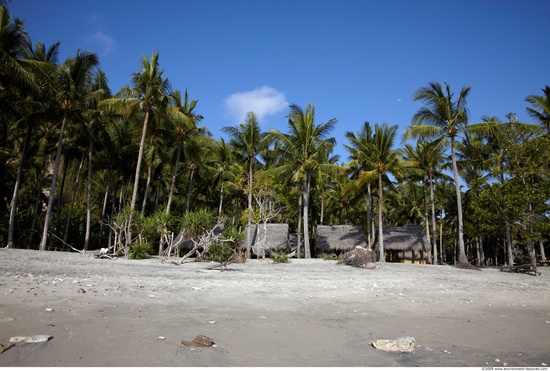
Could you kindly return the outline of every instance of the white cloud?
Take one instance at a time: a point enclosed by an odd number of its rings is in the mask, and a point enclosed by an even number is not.
[[[224,104],[226,109],[226,116],[236,119],[240,123],[244,122],[247,113],[253,111],[260,122],[264,116],[276,114],[286,109],[289,105],[284,94],[268,86],[264,85],[264,86],[249,91],[234,93],[224,100]]]
[[[99,49],[97,52],[104,55],[109,55],[116,51],[118,47],[116,40],[111,36],[104,24],[104,18],[102,14],[98,13],[94,13],[86,17],[86,22],[89,26],[92,33],[86,37],[87,41],[89,42]]]
[[[99,30],[93,34],[90,38],[91,41],[100,45],[102,49],[102,53],[107,55],[113,53],[117,48],[117,44],[113,37],[103,31]]]

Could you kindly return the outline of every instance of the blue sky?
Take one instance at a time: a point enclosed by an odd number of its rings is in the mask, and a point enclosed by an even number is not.
[[[174,89],[188,90],[191,99],[199,100],[196,111],[205,117],[203,123],[215,137],[222,137],[221,127],[238,125],[248,110],[260,116],[263,131],[272,128],[287,132],[288,104],[293,103],[305,108],[308,103],[315,104],[318,124],[337,117],[338,123],[333,135],[338,143],[336,151],[346,161],[348,156],[342,146],[345,132],[359,130],[364,121],[397,124],[402,132],[421,105],[411,99],[414,91],[432,81],[447,82],[457,94],[464,85],[472,86],[468,101],[472,122],[478,122],[483,115],[497,116],[504,120],[507,113],[514,111],[521,120],[527,121],[525,97],[531,94],[540,94],[543,87],[550,84],[550,0],[332,0],[160,0],[156,1],[130,0],[15,0],[7,5],[13,16],[25,20],[25,28],[34,42],[53,43],[61,40],[60,61],[75,53],[78,48],[96,52],[114,93],[130,82],[131,74],[138,71],[141,55],[159,51],[161,66]]]

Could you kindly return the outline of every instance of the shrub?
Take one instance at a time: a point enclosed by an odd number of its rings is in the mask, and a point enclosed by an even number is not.
[[[272,252],[270,256],[273,260],[273,262],[274,264],[279,263],[288,263],[290,262],[290,258],[288,254],[284,251],[280,250],[282,251]]]
[[[220,262],[227,261],[234,253],[234,251],[229,244],[225,243],[220,243],[222,244],[214,244],[210,245],[209,249],[209,253],[210,257],[213,261]]]
[[[150,258],[150,254],[151,246],[149,243],[145,242],[139,242],[132,244],[130,247],[130,253],[129,258],[132,259],[139,260],[146,259]]]

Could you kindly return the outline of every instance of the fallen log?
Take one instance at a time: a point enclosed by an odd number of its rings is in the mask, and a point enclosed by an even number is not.
[[[532,274],[536,276],[540,275],[541,273],[537,271],[536,266],[534,266],[530,263],[526,264],[523,264],[506,267],[502,267],[500,270],[501,272],[522,273]]]

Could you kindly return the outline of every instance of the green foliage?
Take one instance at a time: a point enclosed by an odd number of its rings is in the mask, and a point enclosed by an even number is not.
[[[152,247],[148,242],[139,242],[132,244],[130,247],[130,252],[129,257],[130,259],[141,260],[150,258]]]
[[[210,245],[209,249],[209,253],[210,257],[213,261],[220,262],[227,261],[234,253],[234,251],[232,247],[227,243],[222,243],[220,244],[214,244]]]
[[[274,264],[281,263],[289,263],[290,261],[290,257],[285,251],[281,250],[279,251],[273,252],[270,254],[270,258],[272,259]]]
[[[216,221],[216,216],[214,212],[205,211],[205,210],[194,212],[190,212],[185,215],[181,218],[180,225],[180,230],[184,230],[191,234],[196,235],[204,232],[211,228],[215,225]]]
[[[236,226],[231,226],[223,231],[223,235],[224,239],[231,239],[234,241],[230,243],[233,248],[236,248],[241,245],[244,240],[245,235],[243,231],[239,230]]]

